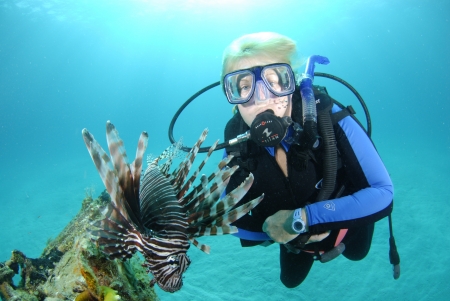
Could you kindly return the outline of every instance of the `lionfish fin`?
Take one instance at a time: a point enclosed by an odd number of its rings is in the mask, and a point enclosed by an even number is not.
[[[178,199],[182,199],[185,194],[189,189],[196,178],[203,168],[218,144],[219,140],[217,140],[210,148],[207,154],[204,159],[199,165],[197,169],[189,179],[185,183],[178,193],[177,196]]]
[[[213,226],[216,225],[220,227],[223,227],[232,223],[240,218],[244,215],[246,214],[255,207],[263,200],[264,196],[264,194],[262,194],[262,195],[256,198],[251,201],[244,204],[222,215],[215,219],[215,220],[212,224]]]
[[[88,129],[83,129],[82,133],[84,141],[92,159],[106,188],[108,192],[111,197],[111,202],[113,202],[116,208],[121,208],[126,206],[126,202],[124,202],[123,197],[123,193],[121,188],[118,184],[118,180],[112,164],[110,158],[99,144],[95,139],[93,135],[89,133]],[[122,212],[122,214],[125,218],[129,219],[128,212]]]
[[[200,208],[205,207],[210,207],[220,196],[225,189],[231,176],[238,169],[238,165],[231,168],[227,167],[228,162],[232,159],[232,156],[227,156],[229,157],[223,159],[219,164],[217,170],[207,178],[203,175],[201,178],[201,184],[191,190],[191,192],[182,200],[182,204],[186,207],[188,211],[194,211],[194,209],[200,205]],[[213,182],[208,192],[207,184],[212,181]],[[216,194],[211,195],[214,191]]]
[[[93,240],[97,242],[102,247],[102,251],[109,256],[109,258],[114,259],[119,258],[123,260],[131,257],[137,250],[136,246],[129,238],[134,233],[138,232],[135,228],[120,212],[114,205],[110,204],[102,211],[105,217],[104,219],[95,221],[90,224],[92,226],[87,229]]]
[[[192,228],[198,231],[191,234],[191,237],[209,236],[218,235],[230,234],[237,233],[238,229],[234,226],[229,225],[246,214],[260,203],[264,197],[264,194],[246,203],[220,216],[216,217],[211,217],[207,220],[212,220],[212,222],[206,226],[200,221],[195,224],[192,224]]]
[[[139,189],[140,171],[135,173],[136,170],[131,170],[127,160],[127,154],[122,140],[119,136],[119,134],[114,125],[109,121],[106,122],[106,134],[108,146],[114,165],[118,182],[117,184],[121,187],[128,212],[134,223],[141,224],[139,197]],[[148,136],[147,132],[143,132],[140,137],[136,154],[137,156],[135,161],[137,166],[142,166],[142,158],[147,146]]]
[[[196,247],[207,254],[210,254],[210,246],[209,246],[205,244],[203,244],[197,241],[197,240],[193,238],[189,240],[191,241],[191,243]]]
[[[253,182],[254,178],[251,173],[241,184],[223,198],[214,204],[210,206],[204,206],[193,212],[191,214],[188,219],[188,221],[192,226],[196,226],[201,224],[206,225],[210,224],[219,217],[223,215],[232,209],[242,198],[246,193],[251,186]],[[233,171],[233,168],[229,169]]]
[[[182,138],[178,141],[178,142],[171,145],[164,150],[159,156],[155,157],[151,154],[150,153],[147,157],[147,162],[148,166],[156,166],[160,169],[161,173],[165,176],[168,176],[170,168],[173,162],[174,157],[175,158],[181,158]],[[162,164],[158,166],[160,162],[160,161],[164,159],[168,160]]]
[[[205,129],[198,140],[187,155],[178,168],[174,171],[170,177],[170,181],[176,193],[178,194],[189,172],[193,162],[199,150],[201,145],[206,138],[209,129]]]
[[[189,237],[213,236],[215,236],[238,233],[238,231],[237,227],[228,225],[220,226],[214,226],[210,225],[208,226],[201,226],[199,227],[197,232],[194,233]]]
[[[139,195],[139,191],[140,179],[142,173],[143,157],[148,144],[148,135],[145,131],[141,133],[138,143],[138,146],[136,151],[136,155],[135,159],[130,166],[131,172],[131,173],[133,177],[134,185],[133,183],[134,193],[135,195]]]

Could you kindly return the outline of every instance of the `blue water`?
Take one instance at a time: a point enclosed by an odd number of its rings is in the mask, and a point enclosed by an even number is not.
[[[204,238],[212,246],[212,255],[206,255],[193,248],[188,252],[193,262],[185,275],[185,284],[182,290],[174,294],[157,291],[162,300],[448,300],[450,274],[450,237],[447,233],[449,223],[450,171],[450,75],[450,2],[437,0],[385,1],[307,1],[299,0],[261,1],[223,0],[160,1],[0,0],[0,262],[9,259],[12,249],[21,249],[28,257],[38,257],[49,238],[57,235],[78,211],[86,189],[92,187],[97,195],[104,189],[81,138],[81,129],[87,127],[105,147],[105,122],[110,119],[118,128],[129,153],[133,154],[140,132],[146,130],[150,134],[149,152],[157,154],[169,145],[167,130],[172,116],[183,102],[195,92],[219,79],[222,50],[234,39],[244,34],[261,31],[276,31],[297,40],[301,55],[322,54],[332,62],[315,70],[337,75],[351,83],[365,99],[371,112],[374,140],[395,184],[394,231],[401,257],[402,274],[399,280],[393,280],[388,257],[388,229],[386,220],[378,221],[371,251],[364,261],[353,263],[341,257],[327,264],[316,263],[306,281],[295,289],[285,289],[279,280],[278,247],[241,249],[237,239],[230,237]],[[223,127],[232,114],[220,88],[206,93],[188,107],[175,126],[175,138],[184,137],[185,144],[191,145],[206,126],[210,129],[208,144],[223,137]],[[318,79],[317,83],[326,85],[330,93],[341,102],[355,105],[360,119],[365,117],[352,94],[330,81]],[[219,161],[217,154],[212,161]]]

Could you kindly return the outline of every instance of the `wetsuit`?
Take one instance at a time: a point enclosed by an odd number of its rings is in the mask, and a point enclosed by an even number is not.
[[[330,236],[320,242],[305,245],[304,250],[316,251],[321,250],[327,251],[333,248],[339,229],[349,229],[342,242],[347,246],[343,255],[352,260],[359,260],[365,257],[370,248],[375,222],[389,215],[392,210],[393,186],[388,173],[369,137],[352,116],[347,116],[334,125],[334,129],[339,157],[339,168],[337,173],[335,190],[328,200],[316,202],[323,171],[321,150],[315,151],[298,151],[295,147],[284,142],[281,143],[287,155],[288,177],[284,176],[274,157],[274,148],[258,146],[249,140],[247,152],[234,160],[229,165],[239,164],[241,168],[233,175],[227,187],[227,193],[239,185],[250,171],[255,177],[253,185],[239,205],[255,198],[263,193],[265,194],[264,200],[248,214],[234,223],[240,231],[235,235],[240,237],[242,246],[256,245],[270,239],[261,229],[265,219],[280,210],[292,210],[305,207],[309,223],[309,233],[318,234],[331,230]],[[288,287],[295,287],[305,279],[314,261],[313,253],[302,252],[298,254],[290,253],[284,245],[280,245],[281,280]],[[229,139],[237,123],[242,123],[242,118],[238,113],[228,122],[224,138]],[[334,197],[341,187],[344,191],[338,199]],[[332,113],[340,111],[340,107],[333,105]],[[232,152],[228,148],[227,153]]]

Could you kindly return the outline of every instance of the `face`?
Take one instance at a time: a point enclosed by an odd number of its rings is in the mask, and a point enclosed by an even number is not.
[[[262,82],[258,82],[255,87],[255,91],[251,99],[246,103],[237,105],[241,114],[241,115],[248,126],[250,126],[257,115],[262,112],[269,110],[272,110],[276,116],[281,117],[286,116],[290,116],[291,112],[291,103],[292,95],[277,97],[269,91]],[[250,68],[256,66],[262,66],[270,64],[277,63],[276,61],[264,60],[260,60],[256,58],[243,60],[233,68],[230,72],[242,69]],[[242,77],[238,84],[239,93],[243,96],[248,95],[251,84],[251,78]],[[279,91],[280,88],[278,74],[272,71],[270,74],[265,74],[265,77],[270,85],[275,91]]]
[[[174,292],[180,290],[183,284],[183,274],[189,266],[191,261],[188,256],[184,253],[170,255],[165,258],[146,258],[148,263],[144,264],[154,276],[151,284],[157,283],[159,287],[165,291],[170,292]]]

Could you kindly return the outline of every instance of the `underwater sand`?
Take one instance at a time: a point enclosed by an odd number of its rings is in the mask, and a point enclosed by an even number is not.
[[[429,206],[430,202],[443,204],[450,194],[450,184],[440,176],[450,169],[450,160],[435,153],[423,151],[420,156],[439,158],[425,168],[411,155],[396,156],[395,152],[383,156],[395,184],[396,194],[393,217],[395,238],[401,258],[401,278],[394,281],[388,257],[388,224],[386,218],[377,223],[372,247],[367,257],[359,262],[351,262],[341,256],[326,264],[316,262],[305,282],[295,289],[286,289],[279,280],[278,245],[266,247],[241,248],[238,239],[232,236],[208,237],[199,239],[211,246],[211,254],[207,255],[192,246],[188,253],[193,262],[185,274],[183,289],[173,294],[167,293],[158,288],[156,290],[161,300],[365,300],[445,300],[450,292],[448,284],[450,261],[448,254],[450,239],[442,225],[447,225],[450,214],[450,206]],[[84,196],[85,183],[93,183],[97,194],[103,189],[96,171],[86,151],[86,159],[78,162],[66,162],[64,167],[56,165],[49,167],[37,178],[32,168],[22,179],[20,186],[11,181],[6,197],[12,200],[4,210],[9,213],[2,216],[0,227],[2,246],[0,250],[0,261],[9,258],[10,250],[17,248],[30,257],[38,257],[48,238],[56,236],[77,212]]]

